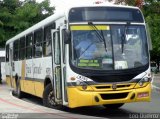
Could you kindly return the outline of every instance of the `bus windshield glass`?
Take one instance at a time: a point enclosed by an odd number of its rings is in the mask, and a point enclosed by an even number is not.
[[[132,25],[95,25],[96,29],[96,30],[90,25],[76,25],[69,27],[71,28],[72,42],[72,63],[75,67],[80,68],[96,70],[114,70],[129,69],[134,68],[141,67],[147,64],[149,59],[148,52],[147,42],[145,28],[144,26]]]

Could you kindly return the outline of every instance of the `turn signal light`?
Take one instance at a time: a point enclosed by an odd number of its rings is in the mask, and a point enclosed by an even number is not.
[[[71,77],[71,78],[69,79],[73,81],[77,79],[75,77]]]

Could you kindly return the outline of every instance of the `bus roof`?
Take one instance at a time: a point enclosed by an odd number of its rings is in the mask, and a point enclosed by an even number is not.
[[[66,11],[68,11],[72,8],[77,7],[115,7],[126,8],[139,9],[138,7],[132,6],[122,5],[118,5],[108,2],[101,3],[99,4],[95,4],[92,2],[87,2],[87,5],[84,1],[84,4],[83,2],[78,4],[77,3],[75,4],[69,4],[65,7],[67,8],[62,8]]]
[[[138,7],[128,6],[121,5],[117,5],[109,3],[95,4],[91,3],[93,4],[83,4],[69,5],[65,8],[60,10],[58,10],[55,12],[56,13],[52,15],[43,20],[29,28],[17,35],[7,41],[6,44],[13,42],[13,41],[22,37],[25,35],[30,34],[28,33],[32,33],[30,32],[36,30],[39,28],[41,28],[41,27],[53,22],[54,21],[60,18],[65,16],[65,14],[67,18],[69,10],[75,7],[106,7],[104,6],[109,7],[116,7],[127,8],[138,9]]]

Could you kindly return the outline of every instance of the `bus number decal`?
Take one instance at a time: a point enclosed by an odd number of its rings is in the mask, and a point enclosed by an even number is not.
[[[79,75],[78,74],[77,79],[79,79],[85,81],[87,81],[89,79],[83,76]]]

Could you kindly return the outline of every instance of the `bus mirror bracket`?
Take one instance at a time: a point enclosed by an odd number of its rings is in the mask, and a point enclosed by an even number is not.
[[[71,34],[70,30],[64,29],[63,32],[64,43],[67,44],[70,42]]]

